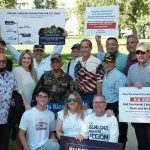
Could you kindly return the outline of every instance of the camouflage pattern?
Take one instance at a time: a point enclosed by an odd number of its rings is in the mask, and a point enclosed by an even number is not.
[[[61,76],[60,76],[56,78],[53,73],[53,71],[48,71],[43,74],[38,83],[36,87],[36,89],[41,86],[45,85],[48,86],[50,93],[51,97],[51,101],[54,102],[64,102],[66,99],[66,95],[68,90],[77,90],[77,87],[75,83],[71,77],[68,74],[64,73],[61,69],[62,73]]]

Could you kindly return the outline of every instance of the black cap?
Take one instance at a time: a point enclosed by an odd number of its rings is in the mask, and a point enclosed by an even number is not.
[[[80,51],[80,45],[81,44],[77,43],[73,45],[71,49],[79,49]]]
[[[116,54],[113,52],[107,52],[104,57],[104,60],[102,61],[107,62],[115,62],[116,60]]]
[[[45,46],[43,45],[34,45],[33,51],[34,50],[39,49],[44,50],[45,48]]]
[[[55,58],[56,59],[60,61],[62,61],[62,58],[60,54],[56,53],[55,53],[51,56],[51,60],[52,62]]]
[[[0,43],[4,45],[5,47],[6,45],[6,44],[4,40],[0,39]]]

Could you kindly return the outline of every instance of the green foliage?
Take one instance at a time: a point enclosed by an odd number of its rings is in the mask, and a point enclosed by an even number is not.
[[[0,2],[0,9],[5,8],[12,8],[16,6],[16,0],[3,0],[1,1]]]
[[[57,4],[57,7],[60,8],[64,9],[65,13],[65,21],[67,21],[71,18],[72,14],[76,13],[75,12],[74,9],[75,8],[65,7],[65,3],[63,2],[61,2]]]
[[[40,9],[46,8],[47,9],[52,8],[56,8],[57,4],[57,1],[55,0],[35,0],[34,3],[36,8],[42,8]]]
[[[145,26],[148,26],[150,23],[150,17],[148,17],[150,13],[150,0],[108,0],[110,1],[102,0],[81,0],[83,1],[77,0],[77,9],[76,7],[78,17],[79,27],[80,32],[82,33],[84,28],[84,16],[86,7],[95,7],[100,6],[117,5],[115,4],[119,5],[120,12],[119,21],[119,30],[123,29],[124,28],[128,28],[132,29],[133,33],[136,34]]]
[[[131,28],[134,34],[137,34],[137,30],[138,30],[140,26],[144,26],[144,25],[146,22],[146,25],[149,21],[150,20],[146,20],[144,18],[148,15],[150,14],[150,0],[128,0],[126,4],[126,12],[125,16],[124,16],[126,20],[126,24],[128,28]],[[145,21],[145,23],[142,20],[144,19]]]
[[[110,1],[102,0],[81,0],[83,1],[79,0],[76,0],[77,4],[76,10],[77,12],[79,27],[79,32],[82,33],[84,29],[84,19],[86,7],[95,7],[107,5],[113,5],[115,4],[115,0],[108,0]]]

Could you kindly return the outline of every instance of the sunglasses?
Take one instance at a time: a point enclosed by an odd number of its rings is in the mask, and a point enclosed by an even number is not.
[[[69,103],[73,102],[73,103],[77,102],[77,99],[75,98],[68,98],[66,102]]]
[[[142,50],[138,50],[137,49],[136,54],[145,54],[147,52],[140,51]]]

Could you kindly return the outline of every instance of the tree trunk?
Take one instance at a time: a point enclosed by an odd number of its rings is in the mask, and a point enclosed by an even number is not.
[[[135,25],[132,29],[132,31],[133,35],[137,36],[137,28],[136,30]]]

